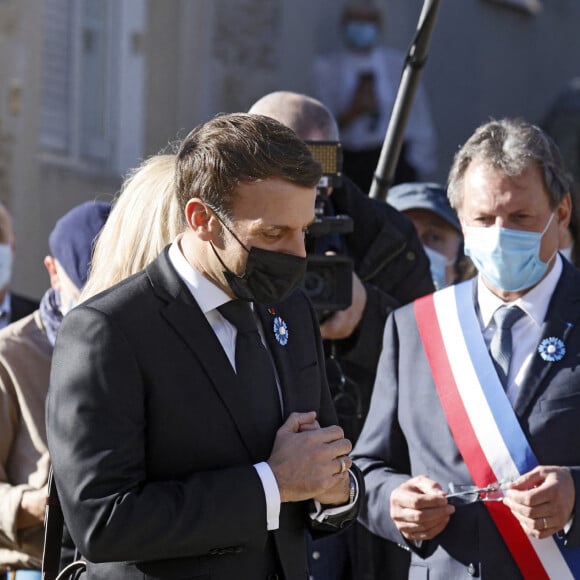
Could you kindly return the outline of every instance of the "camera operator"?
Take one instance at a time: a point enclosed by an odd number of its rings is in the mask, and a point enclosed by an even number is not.
[[[368,412],[387,314],[394,308],[433,291],[429,263],[412,223],[404,216],[385,202],[369,198],[346,176],[342,175],[342,186],[326,189],[322,211],[327,215],[348,216],[352,219],[352,230],[348,233],[331,233],[308,242],[316,248],[315,253],[329,252],[348,255],[352,261],[352,298],[349,307],[322,316],[321,331],[325,348],[328,378],[340,423],[350,441],[356,441]],[[358,524],[330,541],[316,541],[310,557],[311,577],[315,580],[328,580],[332,578],[346,578],[406,577],[407,553],[392,544],[386,547],[382,540],[376,551],[376,557],[370,557],[373,546],[369,532]],[[322,103],[308,96],[291,92],[279,91],[263,96],[248,111],[272,117],[293,129],[306,142],[339,142],[338,126],[334,117]],[[336,546],[338,542],[347,542],[347,546]],[[325,239],[331,242],[325,250]]]

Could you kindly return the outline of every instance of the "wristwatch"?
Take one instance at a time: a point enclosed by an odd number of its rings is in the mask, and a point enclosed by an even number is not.
[[[356,479],[352,472],[349,471],[349,504],[353,503],[357,497],[357,493],[358,487]]]

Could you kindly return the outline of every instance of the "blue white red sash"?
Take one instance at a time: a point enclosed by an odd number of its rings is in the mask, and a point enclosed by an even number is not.
[[[538,462],[524,434],[498,377],[484,341],[473,303],[472,281],[467,281],[417,300],[414,305],[419,332],[430,366],[439,397],[454,439],[476,486],[481,487],[497,482],[512,480],[534,468]],[[567,579],[580,578],[580,550],[566,548],[556,536],[540,540],[527,536],[509,509],[501,502],[490,502],[485,505],[522,573],[526,579]]]

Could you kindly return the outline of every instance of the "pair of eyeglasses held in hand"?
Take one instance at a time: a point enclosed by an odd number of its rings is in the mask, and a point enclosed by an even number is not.
[[[504,481],[502,482],[495,482],[483,487],[478,487],[474,485],[460,484],[449,483],[449,491],[446,496],[450,504],[457,506],[467,505],[479,502],[499,502],[503,501],[504,493],[510,482]]]

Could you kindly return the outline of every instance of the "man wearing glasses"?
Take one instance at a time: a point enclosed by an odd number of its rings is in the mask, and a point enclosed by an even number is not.
[[[576,443],[580,421],[580,404],[578,367],[580,303],[578,299],[579,273],[558,254],[559,233],[568,226],[571,204],[569,182],[555,145],[539,128],[521,121],[505,119],[480,126],[456,155],[449,175],[448,196],[459,216],[465,238],[465,249],[479,271],[478,278],[442,290],[397,310],[388,318],[370,412],[352,457],[365,474],[367,502],[359,518],[376,534],[407,546],[412,552],[410,577],[432,578],[491,577],[498,580],[520,578],[579,578],[578,549],[580,542],[576,497],[580,479],[580,449]]]

